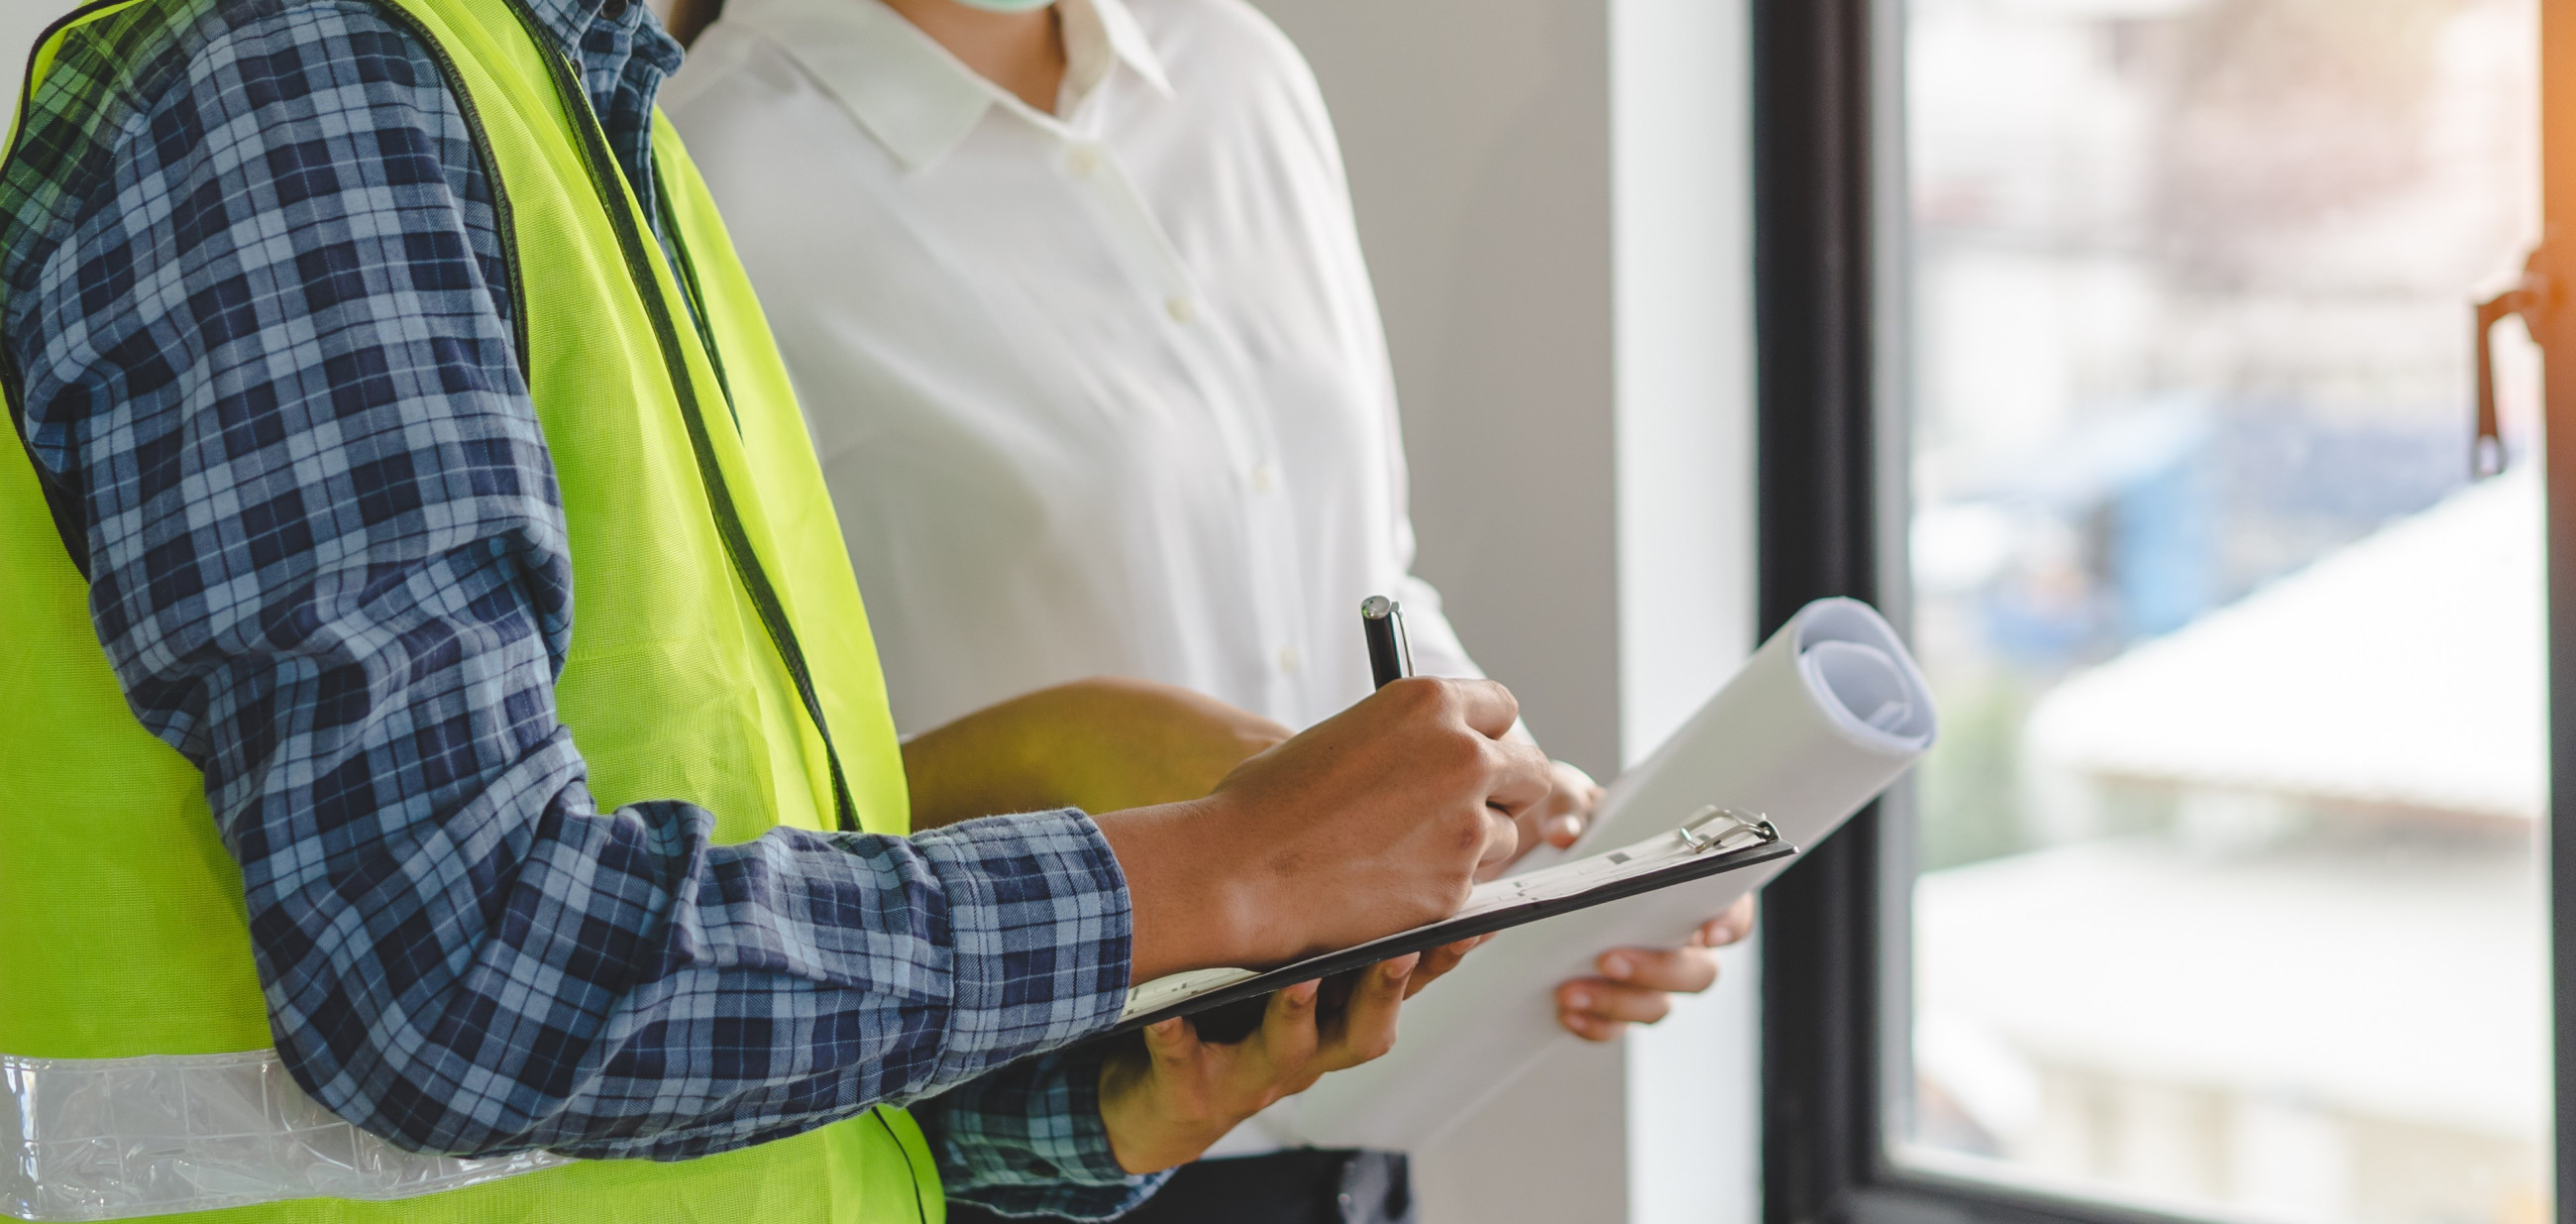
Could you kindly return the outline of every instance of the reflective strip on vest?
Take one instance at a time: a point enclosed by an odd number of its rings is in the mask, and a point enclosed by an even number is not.
[[[272,1050],[233,1054],[96,1059],[31,1059],[0,1055],[0,1160],[0,1214],[21,1221],[68,1222],[106,1221],[316,1197],[383,1202],[458,1189],[568,1163],[568,1158],[541,1152],[478,1160],[405,1152],[339,1118],[304,1094]]]

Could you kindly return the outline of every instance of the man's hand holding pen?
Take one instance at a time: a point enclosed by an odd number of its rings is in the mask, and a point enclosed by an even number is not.
[[[1134,981],[1190,968],[1268,965],[1358,943],[1444,917],[1463,904],[1480,867],[1508,859],[1517,845],[1516,819],[1550,793],[1550,766],[1537,748],[1507,740],[1518,706],[1505,688],[1488,681],[1420,678],[1390,685],[1341,714],[1240,765],[1205,799],[1106,815],[1099,820],[1130,879],[1150,879],[1152,886],[1135,888]]]
[[[1098,820],[1132,886],[1131,982],[1196,968],[1273,965],[1442,919],[1464,904],[1471,888],[1540,843],[1569,846],[1587,826],[1603,790],[1577,768],[1548,760],[1518,725],[1518,702],[1498,683],[1411,677],[1408,647],[1394,602],[1373,598],[1362,610],[1378,691],[1337,716],[1244,760],[1204,798],[1109,813]],[[1258,1029],[1241,1041],[1212,1042],[1186,1018],[1150,1026],[1104,1064],[1100,1104],[1121,1166],[1140,1173],[1191,1159],[1241,1120],[1330,1072],[1367,1062],[1391,1049],[1401,1002],[1459,961],[1480,938],[1373,965],[1342,983],[1307,983],[1271,995]],[[1558,993],[1561,1024],[1595,1041],[1662,1014],[1665,991],[1697,992],[1715,980],[1712,945],[1740,938],[1751,917],[1732,913],[1710,923],[1690,948],[1614,950],[1601,957],[1599,978],[1566,983]]]
[[[1518,709],[1508,691],[1491,682],[1408,679],[1387,686],[1333,719],[1241,763],[1204,799],[1103,815],[1100,824],[1134,886],[1132,981],[1195,967],[1270,964],[1356,943],[1448,916],[1464,903],[1480,868],[1510,860],[1518,845],[1517,820],[1550,794],[1550,765],[1536,747],[1507,739]],[[1271,995],[1258,1030],[1240,1042],[1205,1041],[1190,1020],[1150,1026],[1105,1062],[1099,1083],[1102,1114],[1120,1166],[1141,1174],[1190,1160],[1243,1119],[1328,1073],[1378,1058],[1393,1045],[1401,1001],[1456,964],[1481,938],[1373,965],[1342,983],[1308,982]]]

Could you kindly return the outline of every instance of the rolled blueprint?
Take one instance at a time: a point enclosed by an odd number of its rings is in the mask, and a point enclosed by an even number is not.
[[[1845,598],[1810,603],[1779,631],[1663,746],[1614,782],[1578,853],[1637,841],[1678,827],[1712,806],[1767,817],[1793,845],[1810,848],[1882,792],[1932,745],[1937,722],[1928,685],[1889,625],[1868,605]],[[1505,932],[1405,1006],[1400,1041],[1388,1057],[1333,1076],[1248,1123],[1287,1144],[1408,1150],[1428,1144],[1570,1037],[1556,1023],[1553,990],[1565,979],[1593,975],[1596,956],[1616,946],[1677,946],[1701,925],[1784,868],[1790,861],[1720,875]]]

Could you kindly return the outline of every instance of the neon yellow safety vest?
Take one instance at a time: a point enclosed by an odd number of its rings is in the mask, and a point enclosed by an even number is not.
[[[657,122],[654,149],[679,276],[661,253],[570,67],[515,0],[376,0],[437,52],[502,197],[528,383],[559,480],[574,572],[574,632],[555,695],[601,805],[684,799],[715,813],[721,839],[746,841],[777,825],[905,832],[909,801],[872,641],[832,507],[780,357],[708,194],[668,124]],[[405,1153],[338,1120],[296,1089],[277,1058],[251,949],[238,870],[220,842],[197,771],[134,719],[87,616],[87,588],[67,553],[24,449],[0,443],[0,1219],[93,1220],[183,1215],[192,1220],[376,1224],[395,1221],[928,1221],[944,1218],[934,1164],[910,1117],[891,1108],[739,1152],[682,1162],[570,1161],[545,1154],[470,1161]],[[49,30],[31,63],[29,97],[69,37],[108,36],[161,0],[105,0]]]

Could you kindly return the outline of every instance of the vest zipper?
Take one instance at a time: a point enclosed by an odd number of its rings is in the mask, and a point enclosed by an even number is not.
[[[507,3],[548,68],[554,88],[577,133],[591,183],[617,236],[628,270],[654,331],[724,548],[824,745],[840,830],[860,832],[853,798],[801,646],[775,588],[753,548],[717,458],[668,302],[655,283],[653,259],[658,257],[658,244],[648,244],[638,228],[635,209],[627,204],[623,176],[573,67],[523,0]]]
[[[739,437],[741,433],[741,422],[719,346],[716,342],[703,291],[693,259],[689,252],[671,202],[672,194],[669,184],[663,179],[658,158],[654,170],[657,187],[657,203],[671,252],[679,274],[678,279],[690,306],[693,320]]]

